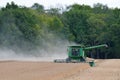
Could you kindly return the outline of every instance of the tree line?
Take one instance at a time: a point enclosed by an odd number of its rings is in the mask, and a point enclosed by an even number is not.
[[[74,42],[77,44],[82,44],[86,46],[90,46],[102,44],[106,44],[109,46],[106,50],[105,48],[99,49],[90,50],[87,55],[90,57],[99,58],[120,58],[120,9],[118,8],[110,8],[106,5],[105,5],[98,3],[93,6],[95,7],[91,7],[87,5],[74,4],[69,6],[67,6],[65,10],[62,10],[62,8],[56,8],[44,9],[44,6],[37,3],[33,4],[31,7],[19,6],[13,2],[9,3],[7,3],[6,6],[1,8],[0,11],[0,47],[4,47],[11,48],[11,49],[16,50],[15,46],[16,48],[17,46],[18,50],[28,51],[32,49],[35,49],[42,48],[42,46],[45,46],[45,41],[49,41],[55,44],[55,43],[54,39],[58,38],[63,40],[67,40],[70,42]]]

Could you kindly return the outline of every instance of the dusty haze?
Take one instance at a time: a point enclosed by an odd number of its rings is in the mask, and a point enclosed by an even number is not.
[[[72,45],[74,45],[74,43],[70,43],[67,41],[63,41],[61,40],[60,42],[60,40],[55,43],[57,44],[54,44],[50,42],[43,43],[46,45],[41,47],[40,47],[36,50],[30,50],[30,53],[26,52],[28,53],[21,51],[15,51],[11,49],[6,48],[4,47],[5,48],[0,48],[0,60],[13,60],[28,61],[53,61],[55,59],[63,59],[67,57],[67,46]]]

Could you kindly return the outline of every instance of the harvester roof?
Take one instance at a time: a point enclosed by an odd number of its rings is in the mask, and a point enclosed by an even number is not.
[[[67,47],[74,48],[82,48],[82,46],[69,46]]]

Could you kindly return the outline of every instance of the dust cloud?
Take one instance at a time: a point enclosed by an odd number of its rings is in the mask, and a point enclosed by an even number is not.
[[[31,42],[25,38],[24,39],[24,35],[23,32],[19,29],[17,25],[12,25],[14,24],[15,20],[14,22],[14,18],[12,15],[9,19],[8,17],[7,20],[10,20],[10,24],[9,21],[7,24],[4,20],[3,23],[3,25],[1,25],[2,29],[1,30],[2,32],[0,34],[0,60],[18,60],[22,61],[20,60],[27,61],[51,61],[58,58],[59,59],[63,58],[61,59],[67,58],[67,46],[74,44],[75,43],[70,42],[65,38],[61,38],[60,34],[61,35],[65,37],[64,35],[60,33],[58,35],[58,32],[53,32],[53,31],[48,29],[48,27],[44,26],[42,26],[42,33],[40,34],[38,34],[37,38],[31,37],[30,36]],[[11,23],[12,21],[13,23]],[[32,42],[33,40],[33,44]]]
[[[4,47],[5,48],[0,48],[0,61],[5,60],[3,61],[8,60],[23,61],[53,61],[55,59],[63,59],[67,58],[67,48],[69,45],[73,45],[75,43],[71,43],[66,40],[63,40],[65,41],[58,39],[60,40],[55,40],[51,42],[52,41],[48,41],[44,40],[43,45],[34,50],[35,49],[31,49],[31,50],[26,52],[26,51],[17,50],[17,48],[12,49]]]

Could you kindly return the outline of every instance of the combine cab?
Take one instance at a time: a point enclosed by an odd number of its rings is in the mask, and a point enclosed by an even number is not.
[[[74,62],[75,63],[84,62],[88,62],[86,60],[86,56],[85,51],[88,50],[96,48],[105,47],[107,47],[107,45],[105,44],[101,45],[100,45],[89,47],[75,46],[68,46],[68,51],[67,49],[68,53],[68,58],[64,59],[55,59],[54,62],[61,63],[69,63]]]
[[[85,56],[84,51],[82,47],[80,46],[69,46],[68,49],[68,59],[67,57],[69,63],[70,62],[85,62],[86,54]]]

